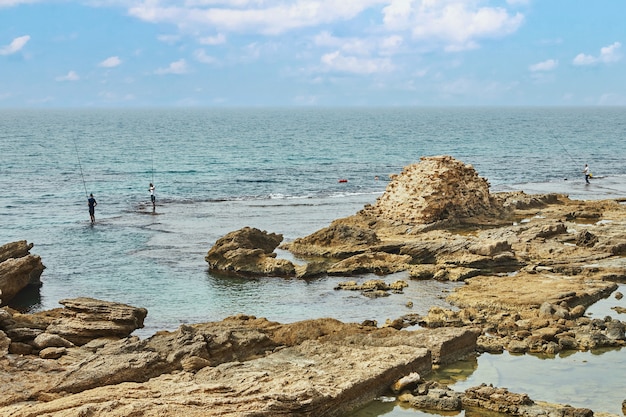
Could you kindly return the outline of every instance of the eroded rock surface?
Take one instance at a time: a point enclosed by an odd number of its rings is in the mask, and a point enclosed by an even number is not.
[[[254,275],[295,276],[295,266],[289,261],[276,258],[274,251],[283,239],[282,235],[274,233],[268,233],[255,228],[245,227],[239,230],[231,232],[219,239],[206,255],[205,259],[209,265],[208,269],[244,275]]]
[[[450,363],[474,351],[478,332],[470,329],[402,330],[344,323],[331,319],[310,320],[289,324],[281,324],[249,316],[235,316],[220,322],[181,326],[176,332],[159,332],[145,341],[134,337],[120,338],[98,338],[80,346],[64,344],[65,354],[59,358],[41,359],[33,355],[2,355],[0,359],[0,414],[20,417],[45,415],[55,417],[85,414],[115,416],[139,415],[146,416],[207,416],[263,416],[286,415],[311,416],[340,416],[384,393],[393,382],[405,374],[416,372],[428,374],[435,363]]]
[[[33,244],[24,240],[8,243],[0,246],[0,305],[6,304],[12,299],[21,291],[29,286],[41,286],[40,276],[45,268],[39,256],[29,254]]]

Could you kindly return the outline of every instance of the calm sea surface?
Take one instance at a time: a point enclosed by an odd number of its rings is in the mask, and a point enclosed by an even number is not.
[[[378,320],[379,324],[409,312],[425,314],[432,305],[448,306],[444,297],[459,284],[412,281],[404,294],[375,300],[332,289],[346,277],[326,277],[308,281],[265,278],[250,280],[210,275],[203,257],[220,236],[246,226],[283,234],[285,242],[307,235],[328,225],[333,219],[351,215],[383,193],[389,176],[425,156],[447,154],[472,165],[491,183],[492,191],[561,192],[578,199],[626,197],[626,108],[389,108],[379,109],[229,109],[63,110],[1,110],[0,120],[0,244],[24,239],[35,244],[31,252],[41,256],[46,267],[39,292],[15,301],[14,306],[31,312],[56,308],[60,299],[86,296],[144,307],[149,311],[144,328],[135,333],[144,338],[161,329],[175,330],[180,324],[219,320],[241,312],[282,322],[329,316],[345,321]],[[621,412],[621,401],[626,397],[625,352],[614,351],[567,362],[564,357],[541,361],[541,372],[533,372],[531,356],[482,355],[467,378],[472,384],[495,383],[486,376],[506,373],[511,379],[497,378],[511,390],[530,392],[532,398],[590,407],[597,411]],[[571,374],[584,363],[586,375],[602,375],[603,396],[582,395],[573,389]],[[380,401],[363,411],[364,415],[427,415]],[[98,202],[95,226],[90,225],[86,202],[86,194],[93,193]],[[599,316],[616,314],[609,307],[625,303],[614,299],[590,312]],[[585,186],[581,171],[587,162],[595,178],[590,186]],[[154,181],[158,206],[153,214],[147,185]],[[544,383],[549,387],[532,394],[529,381],[537,387]],[[407,278],[404,273],[385,278],[389,281]],[[302,262],[280,251],[279,256]],[[577,389],[589,384],[576,380]],[[404,307],[410,299],[414,309]]]

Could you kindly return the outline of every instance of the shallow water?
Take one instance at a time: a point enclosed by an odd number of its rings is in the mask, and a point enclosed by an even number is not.
[[[619,349],[601,349],[584,352],[562,352],[556,355],[515,355],[505,352],[501,354],[484,353],[436,370],[425,378],[440,381],[458,392],[484,383],[503,388],[515,393],[527,393],[532,400],[563,404],[568,404],[574,407],[589,408],[596,412],[602,412],[622,415],[622,403],[626,398],[626,379],[623,375],[626,371],[626,348]],[[391,398],[383,398],[354,413],[349,417],[365,417],[384,416],[388,417],[462,416],[470,417],[476,414],[464,412],[442,413],[414,409]],[[608,316],[626,322],[626,314],[618,314],[613,308],[618,307],[626,308],[626,297],[618,299],[613,295],[598,302],[588,309],[586,315],[590,317],[601,318]],[[626,284],[621,284],[616,292],[626,294]],[[482,411],[477,415],[495,417],[499,414],[486,414]]]
[[[431,305],[446,305],[445,295],[459,284],[411,281],[404,293],[373,300],[357,294],[333,289],[343,277],[323,277],[307,281],[272,278],[244,279],[209,274],[204,257],[217,238],[247,225],[283,235],[286,241],[305,236],[370,204],[384,191],[388,177],[425,155],[448,154],[474,166],[492,184],[492,191],[558,192],[582,199],[626,197],[626,147],[626,108],[504,108],[443,108],[439,109],[260,109],[31,110],[0,111],[0,243],[24,239],[35,244],[31,252],[41,256],[46,269],[42,276],[43,286],[38,292],[11,304],[32,312],[59,307],[59,299],[85,296],[121,302],[149,309],[144,328],[135,333],[144,338],[161,329],[175,330],[180,324],[219,320],[239,312],[282,322],[329,316],[346,321],[377,320],[380,324],[410,312],[424,314]],[[85,196],[92,191],[98,201],[95,226],[90,226]],[[149,204],[148,182],[156,184],[157,209],[154,215]],[[617,356],[598,356],[623,371],[623,351]],[[581,173],[584,163],[589,163],[595,179],[586,187]],[[594,376],[608,371],[600,364],[587,367]],[[572,385],[565,373],[555,384]],[[398,274],[384,278],[388,281],[407,277]],[[493,363],[508,362],[502,354]],[[623,387],[609,378],[610,386]],[[362,281],[373,276],[357,276]],[[390,412],[401,412],[393,405]]]

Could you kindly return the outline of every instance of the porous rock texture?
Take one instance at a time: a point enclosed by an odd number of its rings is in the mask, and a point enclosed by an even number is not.
[[[270,416],[281,415],[304,416],[341,416],[385,393],[392,382],[413,371],[428,374],[435,363],[450,363],[474,351],[478,332],[470,329],[445,329],[408,331],[345,323],[330,319],[309,320],[290,324],[281,324],[249,316],[236,316],[217,322],[181,326],[176,332],[160,332],[143,341],[135,337],[98,337],[81,346],[66,345],[60,357],[45,359],[32,355],[0,354],[0,414],[15,417],[116,416]],[[5,323],[13,319],[11,311],[5,310]],[[33,319],[33,323],[45,321]]]
[[[372,214],[385,220],[410,224],[423,224],[452,219],[465,219],[489,216],[500,216],[504,208],[501,203],[490,195],[488,181],[484,178],[480,177],[473,167],[449,156],[421,157],[421,162],[408,166],[399,175],[393,175],[384,193],[371,208]]]

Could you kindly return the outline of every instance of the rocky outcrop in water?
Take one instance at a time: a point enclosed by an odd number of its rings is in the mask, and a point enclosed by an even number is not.
[[[300,267],[275,257],[283,236],[247,227],[221,238],[205,257],[211,270],[246,275],[305,276],[373,273],[381,275],[403,273],[408,278],[393,283],[356,277],[336,288],[392,297],[414,279],[465,281],[446,298],[455,308],[434,307],[424,316],[413,314],[387,322],[381,329],[371,320],[358,325],[325,318],[282,325],[250,316],[231,317],[220,322],[186,325],[173,332],[160,332],[145,340],[128,335],[142,325],[146,310],[92,300],[65,300],[65,308],[25,316],[6,308],[0,310],[0,415],[57,417],[73,415],[142,416],[271,416],[275,415],[338,416],[351,411],[382,394],[392,393],[413,406],[452,409],[498,410],[521,416],[591,416],[591,410],[542,404],[502,388],[479,386],[458,394],[439,384],[419,381],[413,374],[427,375],[433,365],[450,363],[471,352],[540,352],[550,354],[565,350],[626,346],[625,323],[613,318],[593,319],[585,315],[587,307],[615,291],[618,282],[626,282],[626,206],[617,201],[573,201],[561,194],[530,196],[520,192],[489,195],[487,181],[477,176],[472,167],[448,157],[431,157],[397,175],[378,202],[315,233],[280,246],[298,255],[323,257]],[[408,323],[422,325],[421,330],[407,330]]]
[[[563,195],[529,195],[519,192],[488,195],[488,183],[475,174],[472,167],[448,157],[433,157],[407,168],[392,180],[384,195],[355,215],[333,221],[330,226],[308,236],[286,243],[281,246],[301,256],[327,257],[326,273],[352,274],[373,273],[383,275],[405,271],[409,278],[418,280],[465,281],[467,285],[460,287],[447,298],[456,308],[433,307],[419,322],[424,327],[476,326],[484,330],[477,344],[480,351],[538,352],[552,354],[568,349],[585,350],[601,347],[625,346],[624,323],[613,318],[593,319],[584,316],[588,307],[616,290],[618,282],[626,282],[626,206],[618,201],[574,201]],[[355,279],[346,289],[358,288],[362,283]]]
[[[45,268],[39,256],[30,254],[33,244],[24,240],[8,243],[0,246],[0,305],[6,304],[16,296],[21,291],[27,287],[32,286],[37,287],[41,286],[40,276]]]
[[[286,277],[295,275],[295,268],[292,262],[276,258],[274,251],[283,239],[282,235],[259,230],[251,227],[245,227],[239,230],[231,232],[219,239],[206,255],[205,260],[209,265],[209,269],[229,273],[257,276],[262,275],[281,276]]]

